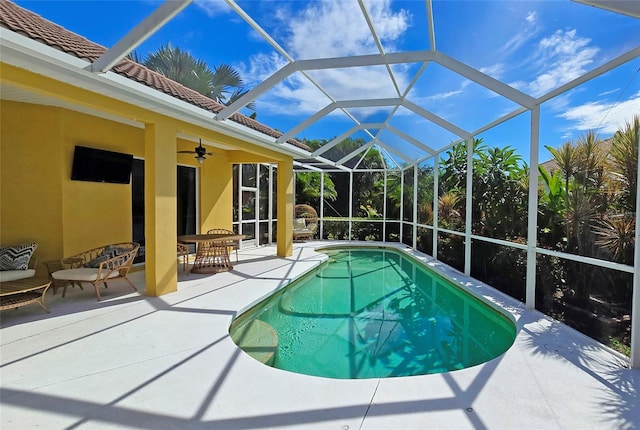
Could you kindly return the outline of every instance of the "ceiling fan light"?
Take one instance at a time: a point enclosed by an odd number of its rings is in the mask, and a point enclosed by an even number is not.
[[[206,159],[204,156],[196,156],[195,158],[198,162],[199,164],[203,164]]]

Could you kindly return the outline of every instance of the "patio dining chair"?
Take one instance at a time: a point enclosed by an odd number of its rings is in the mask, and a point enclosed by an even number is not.
[[[177,257],[182,259],[183,269],[183,271],[188,273],[189,274],[188,270],[187,269],[188,267],[189,249],[188,245],[184,243],[178,242],[177,243]]]
[[[215,228],[207,231],[207,234],[220,234],[235,235],[236,233],[230,230],[222,228]],[[231,250],[235,250],[236,258],[236,262],[238,262],[238,258],[239,240],[232,240],[227,242],[228,248]]]

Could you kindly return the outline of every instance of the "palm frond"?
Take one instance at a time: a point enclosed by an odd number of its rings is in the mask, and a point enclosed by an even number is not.
[[[635,243],[635,218],[630,216],[621,216],[623,217],[608,218],[601,221],[599,225],[594,226],[593,231],[597,237],[596,244],[600,246],[608,252],[616,261],[628,264],[630,264],[633,258]]]

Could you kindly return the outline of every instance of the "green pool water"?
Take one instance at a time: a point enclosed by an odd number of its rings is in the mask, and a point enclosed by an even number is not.
[[[249,354],[271,366],[298,373],[334,378],[352,379],[407,376],[445,372],[477,365],[499,356],[511,346],[515,338],[515,326],[510,319],[438,275],[420,263],[391,249],[381,248],[345,249],[324,250],[330,259],[315,271],[296,281],[243,314],[232,323],[230,333],[235,342]]]

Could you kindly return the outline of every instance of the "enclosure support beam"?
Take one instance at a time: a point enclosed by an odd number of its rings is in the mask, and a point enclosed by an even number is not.
[[[350,241],[352,240],[353,210],[353,171],[349,171],[349,180],[350,178],[349,185],[349,224],[348,222],[349,229],[348,240]]]
[[[274,202],[275,198],[273,187],[269,185],[268,196],[268,234],[268,243],[270,246],[273,242],[273,215],[275,212]],[[277,171],[274,165],[268,165],[269,173],[269,184],[274,184],[274,169],[277,175]],[[242,231],[239,225],[239,232]],[[294,184],[295,182],[295,172],[294,174]],[[255,212],[258,214],[260,212]],[[239,242],[242,244],[242,241]],[[294,196],[295,199],[295,193]]]
[[[104,73],[108,71],[113,67],[132,51],[179,13],[185,8],[192,3],[193,0],[175,0],[165,2],[130,31],[111,48],[106,51],[94,62],[88,68],[93,72]]]
[[[399,220],[399,242],[402,243],[403,239],[404,205],[404,190],[405,186],[404,179],[405,175],[404,174],[405,170],[404,169],[400,171],[400,197]]]
[[[415,250],[417,247],[417,234],[418,212],[418,167],[417,163],[414,167],[413,199],[413,222],[412,227],[413,235],[412,248]]]
[[[525,303],[527,309],[535,309],[536,271],[536,255],[537,233],[538,178],[540,109],[540,105],[537,103],[531,111],[530,163],[529,179],[528,212],[527,243],[527,262]]]
[[[387,221],[387,190],[388,172],[386,169],[384,172],[384,178],[383,201],[383,220],[382,239],[383,241],[387,241],[386,229]]]
[[[439,159],[440,153],[436,153],[434,157],[434,166],[433,173],[434,171],[433,198],[433,238],[432,236],[433,246],[432,255],[434,259],[437,259],[438,219],[438,208],[439,196],[438,192],[439,186]]]
[[[467,162],[465,204],[465,248],[464,273],[466,276],[470,276],[471,266],[471,252],[472,202],[473,172],[473,166],[474,146],[473,142],[474,136],[469,136],[466,141],[467,151]]]
[[[319,238],[321,241],[324,237],[323,231],[324,225],[323,219],[324,215],[324,191],[325,173],[320,171],[320,204],[319,227]]]
[[[636,223],[635,236],[634,263],[633,282],[632,286],[631,339],[630,345],[631,349],[630,360],[630,364],[632,368],[640,368],[640,272],[640,250],[638,244],[640,244],[640,229],[637,227],[640,226],[640,192],[636,193]],[[640,178],[640,162],[638,165],[637,177]],[[640,147],[640,136],[637,143]]]

